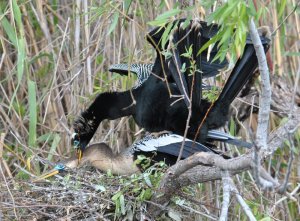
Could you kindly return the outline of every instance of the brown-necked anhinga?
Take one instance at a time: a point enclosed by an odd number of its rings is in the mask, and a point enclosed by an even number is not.
[[[184,99],[180,100],[175,96],[169,94],[181,96],[185,93],[192,94],[193,98],[191,117],[187,137],[191,139],[196,139],[198,142],[205,143],[208,137],[208,131],[219,128],[225,124],[228,119],[228,112],[230,105],[234,99],[241,90],[257,67],[257,60],[254,48],[251,41],[248,36],[243,54],[237,61],[219,97],[213,104],[202,97],[202,76],[209,75],[215,75],[219,70],[219,68],[224,67],[227,63],[213,62],[213,58],[218,53],[218,49],[215,45],[210,51],[205,50],[199,55],[197,53],[201,47],[215,35],[218,29],[218,25],[208,25],[204,22],[194,21],[189,21],[185,30],[182,25],[186,20],[180,20],[172,23],[175,27],[172,32],[172,39],[168,41],[177,47],[172,50],[172,55],[164,55],[165,48],[161,40],[163,31],[168,28],[155,29],[148,34],[147,39],[155,48],[157,52],[157,56],[152,69],[151,74],[143,84],[131,90],[120,92],[111,92],[99,94],[94,101],[73,123],[76,134],[73,141],[77,142],[81,150],[85,148],[93,136],[102,120],[107,119],[115,119],[126,116],[132,115],[136,123],[140,126],[151,132],[156,132],[167,130],[177,134],[183,135],[185,130],[188,113],[188,108],[189,102],[184,95]],[[187,70],[192,64],[191,60],[181,56],[185,53],[187,48],[193,48],[192,55],[197,70],[191,77]],[[261,40],[266,51],[269,46],[269,40],[265,37],[261,35]],[[161,80],[165,75],[169,84]]]
[[[94,167],[104,172],[111,171],[111,173],[119,175],[127,175],[135,173],[147,168],[157,162],[164,161],[168,166],[175,164],[180,151],[182,140],[183,142],[183,137],[179,135],[168,133],[164,133],[157,135],[150,134],[144,138],[132,144],[129,148],[125,148],[119,153],[115,154],[109,146],[104,143],[96,143],[89,146],[85,149],[81,160],[79,162],[78,158],[71,158],[64,163],[60,163],[55,166],[54,169],[39,177],[36,181],[47,178],[65,170],[67,168],[71,169],[79,167],[88,163]],[[181,159],[184,159],[197,152],[211,152],[212,150],[201,143],[193,142],[192,140],[186,139]],[[150,163],[141,161],[140,165],[135,163],[139,155],[144,155],[150,159]]]

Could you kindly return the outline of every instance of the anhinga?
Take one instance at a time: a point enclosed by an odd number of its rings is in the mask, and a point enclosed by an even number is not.
[[[54,169],[48,172],[37,179],[33,181],[41,180],[59,173],[63,171],[67,168],[71,169],[79,167],[88,163],[94,167],[104,172],[110,170],[113,174],[122,175],[127,175],[135,173],[145,169],[143,162],[139,164],[134,163],[139,155],[143,155],[149,157],[151,161],[146,165],[150,166],[157,162],[164,161],[167,165],[171,165],[175,164],[183,141],[183,137],[177,134],[165,133],[157,135],[150,134],[142,139],[132,144],[129,148],[124,148],[119,154],[114,154],[111,148],[104,143],[96,143],[89,146],[85,149],[81,160],[79,162],[78,158],[71,158],[64,163],[60,163],[55,166]],[[212,150],[204,145],[185,138],[184,148],[181,159],[184,159],[197,152],[211,152]]]
[[[132,115],[136,123],[147,131],[152,132],[157,132],[166,130],[183,136],[189,112],[187,106],[190,105],[185,95],[183,101],[176,98],[187,93],[193,95],[192,112],[187,137],[202,143],[206,143],[208,136],[208,131],[214,129],[224,126],[228,118],[228,112],[230,105],[234,99],[241,90],[257,67],[257,60],[253,44],[248,36],[243,54],[237,61],[221,93],[216,101],[212,103],[202,97],[202,76],[214,76],[227,62],[220,63],[212,60],[218,52],[217,43],[210,51],[204,50],[199,56],[197,53],[201,47],[215,35],[218,30],[218,25],[208,25],[204,22],[194,21],[190,21],[187,28],[183,29],[182,25],[186,20],[181,20],[171,23],[175,27],[171,33],[172,38],[169,43],[178,46],[172,49],[171,56],[164,56],[164,47],[161,40],[163,33],[167,28],[155,29],[148,34],[147,39],[155,48],[157,52],[157,56],[152,69],[151,74],[143,84],[131,90],[123,92],[116,92],[102,93],[97,96],[95,100],[74,122],[74,128],[76,135],[74,140],[79,143],[80,150],[84,150],[96,131],[102,120],[107,119],[115,119],[126,116]],[[195,61],[196,70],[194,74],[190,76],[188,69],[182,70],[184,65],[188,67],[192,66],[191,59],[179,56],[186,52],[186,48],[193,48],[192,56]],[[261,40],[266,51],[269,46],[269,40],[265,37],[261,35]],[[170,83],[160,80],[166,76]],[[177,96],[170,96],[170,93]]]
[[[122,64],[114,64],[109,67],[109,71],[112,72],[127,76],[129,72],[134,73],[137,77],[137,82],[133,88],[134,89],[141,86],[141,85],[145,83],[151,74],[151,71],[153,67],[153,64],[144,64],[134,63],[129,65],[124,63],[120,63]],[[215,130],[209,130],[207,136],[207,140],[208,142],[219,141],[227,143],[238,146],[246,147],[248,148],[252,147],[252,144],[242,140],[236,138],[228,134],[221,131]],[[202,89],[205,90],[209,90],[216,86],[213,86],[207,85],[202,82]],[[211,75],[207,75],[209,76],[204,76],[207,77],[211,77]]]

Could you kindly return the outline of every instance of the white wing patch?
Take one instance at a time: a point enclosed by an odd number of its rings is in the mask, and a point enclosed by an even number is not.
[[[183,137],[179,135],[175,134],[165,134],[158,137],[157,138],[151,135],[147,136],[143,139],[139,141],[138,141],[131,146],[133,152],[134,151],[141,151],[146,152],[157,151],[158,146],[159,147],[168,145],[176,143],[180,143],[183,141]],[[192,140],[186,139],[186,141],[190,141]]]

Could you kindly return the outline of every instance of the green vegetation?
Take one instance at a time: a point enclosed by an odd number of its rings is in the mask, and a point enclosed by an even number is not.
[[[0,133],[6,134],[0,158],[0,163],[6,182],[0,172],[0,193],[7,192],[8,186],[13,194],[0,198],[12,201],[23,195],[13,192],[22,190],[22,182],[29,181],[30,174],[38,175],[51,167],[49,163],[73,155],[74,151],[71,146],[70,136],[73,120],[91,101],[100,92],[107,91],[124,90],[133,86],[136,80],[134,76],[124,77],[107,72],[109,65],[116,63],[149,63],[154,61],[155,52],[145,39],[146,32],[153,26],[159,26],[177,18],[191,18],[200,17],[209,22],[216,22],[220,24],[220,34],[204,45],[203,50],[211,44],[219,41],[220,51],[218,58],[222,60],[229,52],[231,62],[241,55],[245,42],[249,18],[254,17],[257,24],[270,26],[275,32],[272,38],[271,55],[271,74],[283,77],[290,83],[295,83],[300,63],[299,56],[299,8],[295,8],[296,0],[274,1],[243,1],[239,0],[217,1],[197,1],[194,6],[181,6],[168,0],[148,1],[143,0],[133,1],[80,1],[78,6],[75,1],[35,1],[11,0],[0,2],[0,74]],[[284,200],[276,204],[282,196],[272,192],[264,194],[257,188],[250,173],[246,172],[235,177],[240,191],[258,220],[299,220],[299,193],[294,195],[296,202],[291,199]],[[128,213],[129,208],[133,213],[144,200],[149,200],[164,171],[160,166],[159,169],[119,179],[119,190],[106,196],[114,205],[114,218],[118,219]],[[222,197],[220,183],[216,181],[195,186],[182,190],[184,194],[203,204],[198,205],[181,195],[174,197],[173,202],[177,209],[206,212],[206,210],[218,218]],[[94,141],[104,141],[115,150],[125,148],[144,134],[134,135],[140,130],[130,117],[118,120],[104,122],[100,127]],[[289,141],[270,158],[266,159],[265,166],[271,174],[282,180],[286,172],[291,147],[295,158],[290,180],[289,191],[294,190],[300,181],[299,152],[300,134],[298,133],[292,138],[294,145]],[[31,211],[25,209],[16,201],[6,206],[0,202],[1,207],[5,207],[0,216],[4,215],[13,220],[18,218],[24,220],[28,214],[33,218]],[[236,202],[232,202],[228,220],[248,220]],[[286,119],[271,114],[270,132]],[[203,95],[210,100],[215,100],[218,90]],[[98,190],[104,192],[109,191],[105,183],[98,183]],[[222,86],[226,78],[224,74],[213,82]],[[237,131],[234,121],[230,121],[229,131],[233,133]],[[255,115],[250,124],[245,127],[255,129]],[[168,28],[162,42],[166,43],[171,28]],[[191,220],[196,220],[200,215],[192,211]],[[104,175],[107,181],[110,176]],[[240,152],[232,148],[232,152]],[[186,56],[190,54],[188,48]],[[131,202],[134,206],[128,207]],[[246,130],[241,128],[243,134]]]

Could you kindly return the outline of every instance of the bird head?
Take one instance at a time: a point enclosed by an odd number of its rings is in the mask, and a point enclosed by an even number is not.
[[[32,181],[35,182],[39,181],[53,176],[57,174],[61,173],[68,170],[68,169],[72,169],[78,167],[83,164],[84,164],[86,159],[83,159],[83,160],[79,162],[77,158],[73,157],[68,160],[68,161],[64,163],[60,163],[56,164],[54,168],[51,170],[45,173],[34,180]]]
[[[74,148],[76,150],[78,162],[79,161],[82,159],[82,154],[84,150],[87,145],[83,140],[82,143],[80,137],[78,133],[73,133],[71,141]]]
[[[75,119],[73,123],[74,133],[73,133],[71,141],[73,146],[76,150],[78,159],[80,161],[82,157],[82,154],[87,146],[89,142],[92,138],[95,129],[93,125],[94,125],[94,123],[89,121],[87,115],[86,117],[87,113],[85,112],[83,112],[80,116]]]

